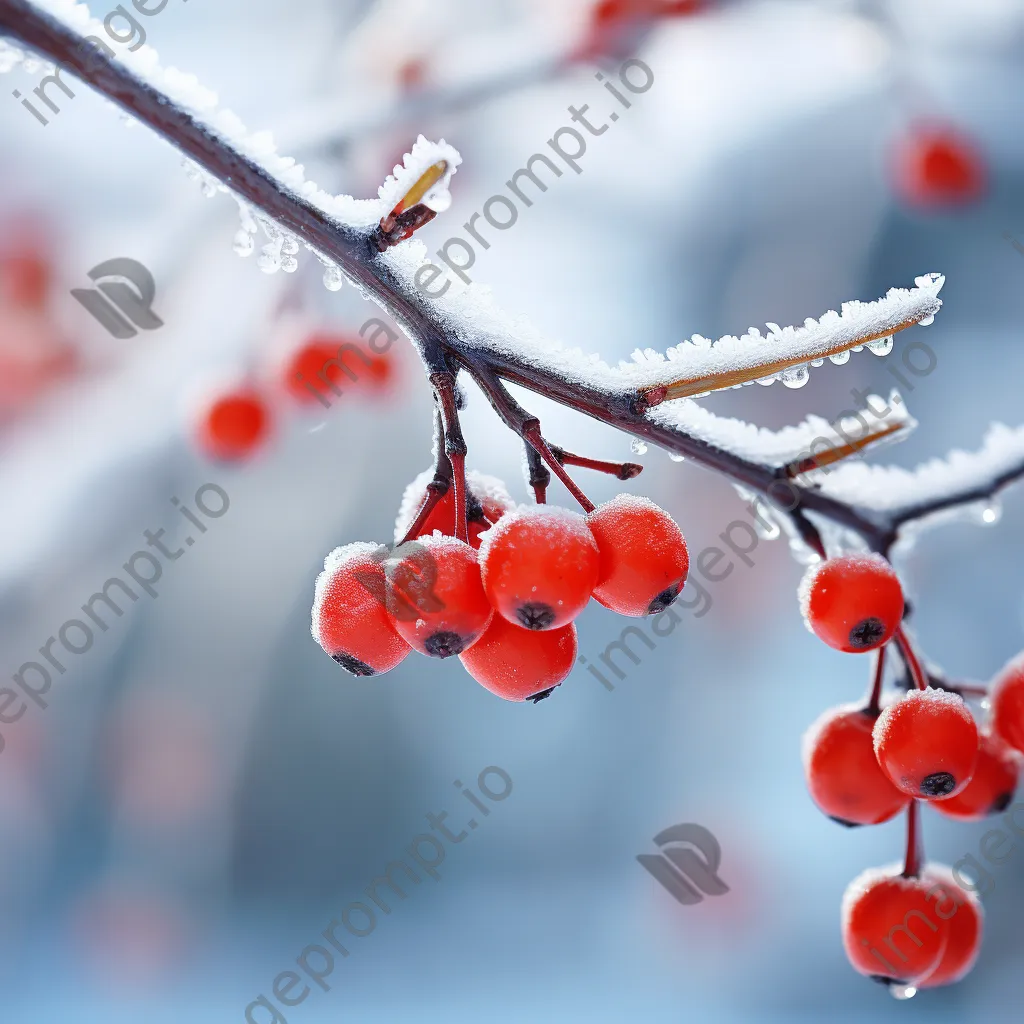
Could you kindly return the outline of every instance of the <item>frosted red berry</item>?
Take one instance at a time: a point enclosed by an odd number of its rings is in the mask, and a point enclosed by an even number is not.
[[[924,690],[912,690],[881,712],[873,730],[874,751],[879,765],[896,787],[908,795],[929,800],[949,798],[961,792],[970,782],[979,754],[979,732],[972,716],[960,695],[930,687]]]
[[[949,923],[934,914],[933,903],[926,898],[931,885],[922,878],[903,878],[894,867],[889,869],[869,869],[852,881],[844,894],[841,912],[842,935],[845,952],[854,969],[865,976],[912,985],[932,973],[940,963],[949,938]]]
[[[510,622],[531,630],[558,629],[577,617],[589,601],[598,578],[599,550],[583,516],[563,509],[541,506],[506,512],[492,529],[483,535],[480,551],[480,563],[485,591],[496,612]]]
[[[950,817],[967,820],[979,820],[1004,810],[1011,804],[1019,780],[1021,755],[1000,738],[989,732],[981,731],[978,758],[970,781],[966,787],[957,794],[936,803],[937,810]]]
[[[396,548],[395,557],[386,564],[389,583],[388,611],[397,632],[416,650],[431,657],[445,658],[460,654],[472,646],[484,632],[494,612],[483,590],[476,551],[466,543],[455,538],[436,534],[416,540],[407,554]]]
[[[337,549],[329,554],[316,581],[311,630],[313,636],[324,650],[340,665],[355,676],[367,676],[388,671],[398,665],[410,652],[410,646],[398,635],[386,610],[385,601],[387,589],[382,560],[387,551],[382,545],[358,542]]]
[[[623,493],[588,514],[587,520],[600,554],[599,576],[593,595],[602,605],[620,614],[637,617],[662,611],[678,598],[688,574],[689,558],[684,536],[670,515],[649,499]]]
[[[908,805],[911,798],[896,788],[879,766],[874,753],[872,731],[877,716],[856,705],[844,705],[827,710],[808,729],[803,741],[805,779],[812,798],[821,811],[841,824],[849,826],[877,824],[891,819]]]
[[[917,128],[897,143],[894,155],[896,184],[904,199],[913,205],[928,207],[960,205],[976,200],[983,194],[986,183],[986,168],[981,155],[975,144],[962,134],[947,127]]]
[[[521,701],[544,694],[560,684],[571,672],[577,654],[577,639],[575,626],[571,624],[544,631],[528,630],[509,622],[500,615],[494,615],[486,631],[479,641],[461,655],[460,659],[471,676],[489,691],[507,700]]]
[[[221,394],[212,400],[201,416],[197,429],[197,440],[203,451],[212,458],[227,461],[243,460],[251,456],[262,447],[271,430],[271,416],[268,404],[261,394],[253,389],[242,388]]]
[[[1024,655],[1018,655],[1005,666],[996,677],[990,690],[991,716],[992,729],[1018,751],[1024,752]]]
[[[901,622],[904,608],[904,597],[897,575],[888,562],[878,556],[855,554],[831,558],[813,565],[807,571],[798,590],[801,608],[807,627],[828,645],[843,652],[860,653],[875,649],[889,640]]]
[[[930,864],[921,876],[929,888],[926,899],[933,904],[929,917],[934,922],[947,921],[948,939],[938,964],[927,976],[916,981],[916,987],[923,989],[952,984],[966,976],[973,967],[979,953],[983,935],[984,915],[982,904],[976,894],[960,887],[948,866]]]

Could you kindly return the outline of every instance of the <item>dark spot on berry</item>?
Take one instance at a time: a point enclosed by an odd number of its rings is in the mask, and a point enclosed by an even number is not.
[[[909,984],[905,980],[892,978],[887,976],[877,975],[869,975],[871,980],[889,987],[897,985],[905,985]]]
[[[531,630],[542,630],[551,626],[555,619],[555,612],[548,604],[541,602],[528,602],[516,608],[516,616],[520,625]]]
[[[661,592],[652,600],[647,609],[647,614],[656,614],[662,612],[676,600],[683,588],[683,580],[679,580],[668,587]]]
[[[956,788],[956,781],[950,772],[937,772],[928,775],[921,781],[920,792],[926,796],[943,796],[949,794]]]
[[[849,632],[849,643],[856,648],[871,648],[877,645],[885,635],[886,629],[884,623],[876,617],[869,617],[856,624]]]
[[[358,677],[364,677],[371,676],[376,674],[376,670],[360,660],[345,652],[331,654],[332,659],[350,673]]]
[[[836,816],[828,815],[829,819],[847,828],[853,828],[860,827],[860,823],[849,821]]]
[[[999,795],[993,803],[989,811],[990,814],[1000,813],[1006,809],[1010,804],[1015,793],[1011,791]]]
[[[526,700],[536,703],[549,697],[554,691],[556,687],[554,686],[539,692],[526,698]]]
[[[460,654],[467,645],[466,641],[456,633],[449,631],[441,631],[433,634],[424,641],[424,646],[428,655],[443,659]]]

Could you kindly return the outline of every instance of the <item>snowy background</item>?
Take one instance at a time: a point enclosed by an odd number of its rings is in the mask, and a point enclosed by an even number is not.
[[[982,958],[965,983],[899,1003],[848,968],[839,939],[839,898],[853,875],[902,853],[903,822],[846,832],[816,811],[803,787],[799,737],[823,708],[861,694],[868,666],[816,643],[801,624],[794,593],[801,571],[781,540],[759,545],[755,564],[710,587],[714,605],[648,650],[611,694],[579,668],[551,699],[535,706],[500,702],[453,665],[411,658],[385,678],[345,677],[308,636],[313,581],[327,549],[354,539],[389,540],[404,485],[430,462],[430,394],[408,345],[396,344],[397,382],[385,400],[345,397],[329,412],[298,415],[281,399],[276,433],[260,458],[237,468],[210,463],[195,446],[189,420],[195,390],[222,373],[268,373],[289,326],[274,317],[288,287],[307,321],[354,329],[378,312],[348,287],[328,293],[308,255],[295,276],[269,276],[231,251],[238,210],[225,196],[206,199],[168,146],[81,87],[44,128],[9,93],[33,90],[41,74],[12,70],[0,112],[0,242],[43,232],[56,266],[45,344],[74,354],[40,377],[16,375],[23,340],[0,311],[4,413],[0,445],[0,640],[8,679],[157,528],[179,543],[187,528],[170,502],[214,481],[232,505],[163,578],[55,681],[48,702],[0,731],[0,968],[5,1018],[25,1022],[233,1021],[426,826],[425,813],[447,810],[456,829],[466,821],[454,783],[496,764],[512,776],[515,790],[441,865],[442,880],[415,887],[317,990],[286,1014],[287,1021],[636,1021],[997,1020],[1020,1006],[1024,848],[994,869]],[[904,0],[872,4],[726,2],[659,26],[638,50],[656,82],[527,212],[476,259],[475,278],[549,335],[612,359],[767,323],[792,324],[939,270],[947,279],[935,325],[898,335],[893,355],[818,368],[802,390],[751,387],[705,400],[712,409],[775,428],[850,408],[852,387],[888,394],[903,346],[918,337],[936,350],[937,368],[905,395],[921,427],[878,459],[906,465],[980,442],[990,421],[1022,422],[1024,259],[1003,233],[1024,242],[1024,4],[1017,0]],[[461,151],[452,208],[419,233],[433,252],[568,120],[567,105],[612,103],[584,64],[471,108],[398,119],[413,71],[427,93],[545,62],[580,38],[589,6],[584,0],[172,1],[145,29],[164,62],[194,73],[252,128],[268,128],[322,186],[369,197],[420,131]],[[952,674],[985,680],[1024,645],[1022,495],[1011,491],[1002,518],[985,529],[969,519],[930,530],[901,562],[923,650]],[[645,463],[635,488],[669,509],[697,553],[744,511],[728,483],[653,449],[632,457],[629,438],[531,396],[549,437],[573,451]],[[918,116],[951,123],[972,138],[990,174],[984,200],[954,211],[912,210],[893,191],[890,146]],[[699,822],[719,837],[728,896],[681,908],[635,862],[657,832],[681,821]],[[115,342],[68,294],[97,262],[128,255],[153,270],[163,329]],[[517,444],[474,392],[464,420],[472,467],[500,476],[525,501]],[[974,853],[989,824],[961,825],[925,811],[927,852],[947,864]],[[578,622],[580,652],[594,660],[626,624],[595,604]],[[618,493],[613,480],[577,476],[596,502]]]

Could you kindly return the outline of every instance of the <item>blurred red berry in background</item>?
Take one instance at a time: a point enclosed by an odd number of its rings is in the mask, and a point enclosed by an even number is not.
[[[269,407],[262,395],[250,388],[243,387],[220,395],[210,403],[202,415],[197,427],[197,440],[202,452],[211,458],[228,461],[242,460],[252,456],[264,443],[270,433],[271,419]]]
[[[931,208],[963,205],[979,199],[985,191],[987,172],[984,160],[978,147],[969,139],[950,127],[917,127],[895,142],[893,158],[893,170],[896,189],[905,202],[914,206]]]

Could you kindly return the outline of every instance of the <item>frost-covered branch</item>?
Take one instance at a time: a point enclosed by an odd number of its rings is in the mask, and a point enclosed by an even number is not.
[[[451,203],[447,186],[461,158],[451,146],[420,139],[372,201],[330,195],[305,178],[301,165],[278,155],[267,133],[251,133],[192,77],[162,66],[149,46],[109,61],[82,40],[102,27],[70,0],[0,0],[0,30],[82,79],[155,130],[208,176],[208,189],[233,193],[252,232],[259,223],[271,240],[260,260],[263,269],[295,269],[291,253],[302,243],[326,265],[325,283],[336,288],[344,275],[387,311],[417,346],[433,382],[448,381],[452,371],[466,369],[482,386],[497,409],[547,461],[549,469],[565,479],[564,469],[534,419],[509,397],[502,382],[513,382],[720,473],[786,509],[805,533],[813,530],[804,513],[812,512],[859,534],[874,550],[887,551],[901,524],[990,492],[1020,475],[1024,467],[1001,453],[962,475],[966,483],[914,496],[908,483],[899,502],[876,500],[875,489],[858,486],[864,466],[841,467],[822,485],[801,476],[801,442],[817,423],[775,434],[703,411],[691,399],[713,390],[775,380],[798,387],[826,357],[838,363],[863,346],[888,352],[893,334],[913,324],[929,324],[940,306],[941,275],[919,276],[914,289],[894,289],[874,303],[850,302],[802,325],[710,341],[698,336],[663,353],[636,352],[632,362],[611,366],[592,355],[566,349],[495,307],[486,289],[454,283],[431,293],[421,279],[428,264],[425,247],[409,234]],[[836,445],[827,462],[860,452],[860,444]],[[873,431],[877,440],[904,427]],[[456,472],[456,492],[465,483]]]

